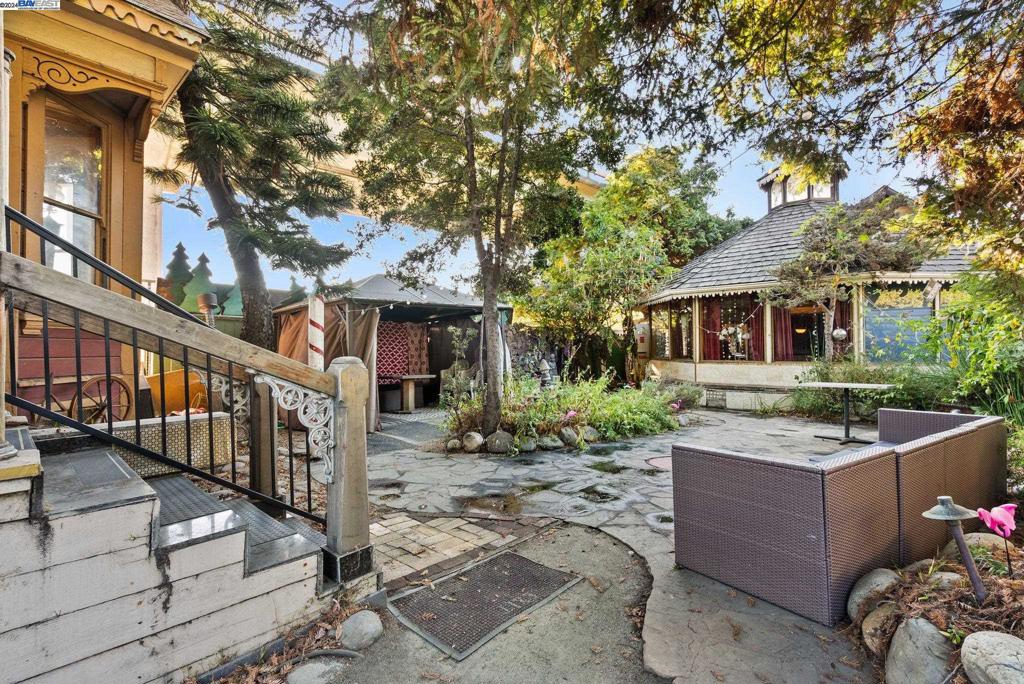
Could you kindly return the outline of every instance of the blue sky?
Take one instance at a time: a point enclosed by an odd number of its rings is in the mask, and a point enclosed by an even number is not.
[[[236,276],[220,230],[206,230],[206,221],[213,211],[204,193],[197,192],[196,196],[204,212],[204,219],[165,203],[163,211],[164,234],[162,263],[168,263],[175,246],[179,241],[184,244],[194,267],[199,253],[206,252],[215,282],[232,282]],[[766,201],[755,180],[767,170],[756,152],[749,151],[719,161],[723,172],[718,194],[711,202],[713,210],[722,213],[731,207],[738,216],[758,218],[766,212]],[[356,255],[328,279],[337,281],[354,280],[383,271],[387,263],[396,263],[409,248],[425,238],[411,229],[399,234],[379,239],[368,249],[368,253]],[[904,179],[911,177],[913,173],[903,172],[902,177],[892,168],[880,168],[875,164],[851,159],[849,177],[840,184],[840,197],[844,202],[856,201],[884,184],[908,192],[912,190]],[[312,223],[313,234],[322,241],[354,243],[352,231],[363,218],[345,215],[336,220],[318,220]],[[475,270],[475,257],[467,245],[437,276],[437,284],[468,289],[459,280]],[[288,288],[291,273],[273,270],[265,263],[264,272],[270,288]]]

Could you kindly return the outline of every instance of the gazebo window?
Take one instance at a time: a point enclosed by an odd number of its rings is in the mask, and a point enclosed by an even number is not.
[[[671,356],[675,359],[692,359],[693,354],[692,325],[693,308],[692,299],[674,300],[670,307],[671,339]]]
[[[708,298],[702,301],[702,359],[709,361],[762,361],[764,357],[764,315],[762,306],[753,293],[733,296]]]
[[[651,334],[652,338],[651,355],[653,359],[669,359],[670,312],[668,303],[655,305],[651,309]]]
[[[783,204],[784,203],[783,184],[779,181],[775,181],[771,183],[769,195],[769,207],[774,208]]]
[[[789,176],[786,180],[786,203],[802,200],[808,198],[808,184],[800,178],[796,176]]]
[[[873,361],[892,361],[913,358],[919,346],[923,344],[925,336],[924,326],[934,314],[934,302],[928,299],[924,287],[920,285],[880,285],[868,289],[864,317],[865,350],[868,358]]]
[[[814,183],[811,187],[811,195],[813,199],[824,199],[826,200],[833,199],[833,190],[832,183],[828,182],[824,183]]]

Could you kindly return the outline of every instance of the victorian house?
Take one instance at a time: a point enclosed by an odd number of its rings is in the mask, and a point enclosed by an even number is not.
[[[181,681],[256,651],[288,630],[306,623],[337,598],[364,596],[378,588],[369,542],[364,440],[348,439],[342,464],[341,432],[365,435],[362,411],[334,423],[342,395],[355,406],[366,391],[366,370],[357,364],[326,372],[239,341],[159,295],[142,274],[159,262],[159,237],[145,232],[159,212],[144,178],[144,167],[164,161],[150,152],[153,124],[191,71],[207,34],[200,22],[170,0],[63,0],[59,10],[9,9],[0,13],[5,54],[0,144],[6,223],[0,246],[0,371],[6,405],[0,419],[0,680],[59,682]],[[282,455],[277,448],[279,417],[301,446]]]
[[[766,199],[767,213],[747,228],[685,266],[651,295],[645,305],[650,333],[640,350],[649,359],[648,372],[667,379],[687,380],[705,386],[707,403],[712,406],[747,409],[783,400],[796,383],[798,376],[823,355],[824,335],[831,334],[843,353],[867,362],[904,358],[918,341],[907,320],[927,320],[942,306],[943,290],[969,268],[971,252],[968,248],[952,248],[944,256],[926,261],[913,273],[864,273],[850,279],[850,299],[839,304],[833,331],[824,330],[824,315],[813,306],[781,308],[761,302],[760,293],[774,285],[774,269],[801,254],[801,238],[797,231],[805,221],[839,202],[840,178],[814,185],[770,172],[757,181]],[[895,192],[884,186],[861,202],[880,201]]]

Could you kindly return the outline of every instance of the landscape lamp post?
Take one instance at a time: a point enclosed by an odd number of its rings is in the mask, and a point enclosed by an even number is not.
[[[976,513],[954,503],[951,496],[939,496],[937,505],[921,514],[928,519],[945,521],[949,527],[951,533],[955,540],[972,585],[976,599],[979,605],[983,602],[986,597],[987,593],[983,585],[975,563],[966,542],[963,531],[961,521],[978,517]]]

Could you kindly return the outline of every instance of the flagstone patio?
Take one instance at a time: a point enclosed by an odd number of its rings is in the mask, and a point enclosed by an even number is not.
[[[557,519],[598,529],[628,545],[645,559],[654,578],[643,630],[645,666],[656,674],[683,682],[768,682],[869,681],[871,676],[845,636],[699,575],[675,568],[671,538],[672,520],[671,474],[666,469],[672,443],[686,442],[778,457],[832,453],[842,448],[814,437],[819,433],[833,434],[842,428],[807,420],[703,410],[691,413],[689,426],[663,435],[592,446],[584,452],[560,451],[502,456],[428,453],[411,445],[439,431],[436,414],[385,421],[385,431],[371,438],[375,445],[369,458],[370,500],[382,510],[390,511],[371,530],[389,581],[413,581],[514,543]],[[856,431],[865,438],[874,438],[869,426]]]

